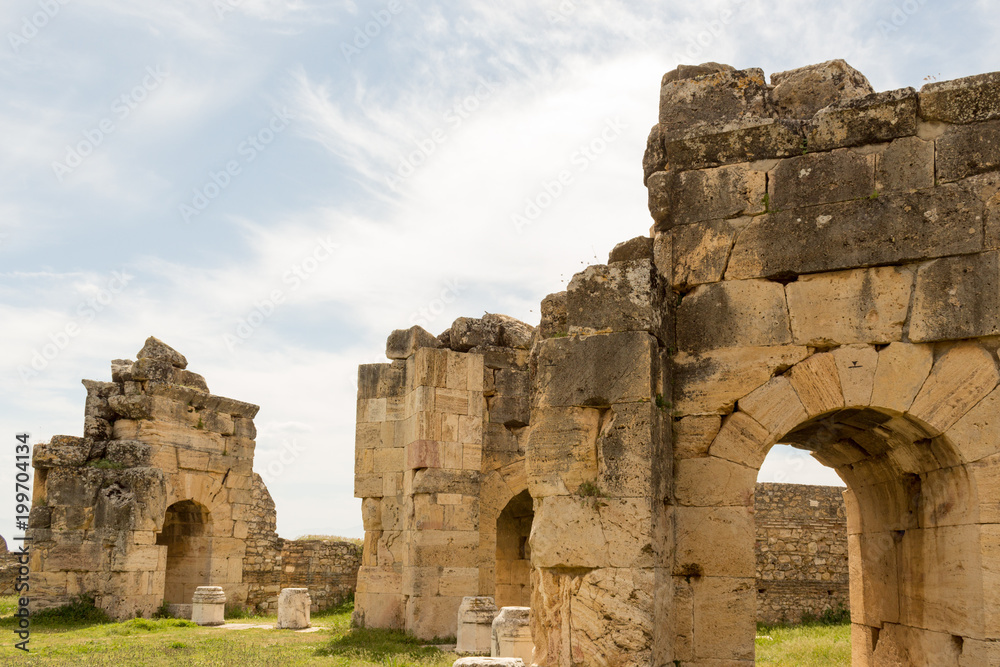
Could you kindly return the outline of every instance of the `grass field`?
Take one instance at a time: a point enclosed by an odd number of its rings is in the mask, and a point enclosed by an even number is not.
[[[84,606],[55,615],[43,614],[32,619],[30,654],[14,649],[13,620],[15,598],[0,598],[0,633],[8,638],[0,646],[0,665],[150,665],[154,666],[195,665],[279,666],[324,665],[339,667],[450,667],[457,657],[454,653],[441,651],[395,631],[350,629],[351,604],[312,616],[313,625],[320,628],[317,632],[297,632],[268,629],[227,630],[201,627],[178,619],[138,619],[112,624]],[[756,643],[758,665],[789,667],[834,667],[850,665],[850,633],[849,624],[759,628]],[[275,624],[275,615],[235,620],[239,623]]]

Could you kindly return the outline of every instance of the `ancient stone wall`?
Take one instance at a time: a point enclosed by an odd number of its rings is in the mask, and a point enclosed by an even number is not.
[[[240,604],[247,596],[242,577],[248,522],[257,406],[210,394],[203,377],[185,369],[188,363],[182,354],[151,337],[134,360],[113,360],[111,382],[82,381],[88,391],[83,437],[57,436],[33,449],[35,476],[29,531],[31,541],[32,610],[68,603],[80,593],[94,594],[97,604],[115,618],[149,615],[164,601],[187,604],[197,585],[222,585],[229,600]]]
[[[20,564],[16,553],[8,550],[5,540],[0,536],[0,596],[6,596],[15,595],[17,592],[15,588],[20,568]]]
[[[248,589],[246,605],[262,612],[276,612],[280,591],[284,588],[308,588],[314,612],[338,605],[355,593],[361,560],[361,549],[352,543],[326,540],[289,540],[278,537],[276,530],[276,507],[260,475],[254,473],[251,504],[254,517],[248,524],[247,550],[244,559],[243,579]]]
[[[659,120],[650,133],[643,169],[654,224],[650,235],[617,245],[605,265],[589,267],[542,304],[542,321],[526,349],[529,416],[503,424],[524,454],[524,466],[504,472],[505,492],[486,494],[485,438],[457,457],[463,438],[444,426],[481,413],[486,399],[467,364],[479,365],[484,353],[455,347],[455,326],[445,342],[419,330],[400,332],[389,363],[360,368],[356,495],[364,499],[366,546],[358,593],[358,620],[427,634],[439,627],[427,619],[452,616],[474,573],[497,584],[500,563],[530,561],[534,662],[543,667],[566,665],[748,667],[753,664],[757,589],[753,506],[756,475],[770,447],[779,442],[803,447],[845,479],[854,665],[1000,665],[1000,601],[994,581],[1000,566],[996,497],[1000,496],[1000,377],[996,357],[1000,314],[1000,73],[880,93],[842,60],[771,75],[714,64],[677,67],[661,80]],[[495,522],[525,487],[533,503],[527,544],[505,544],[489,578],[473,546],[496,535]],[[503,530],[511,541],[523,531]]]
[[[843,497],[844,488],[793,484],[758,483],[755,490],[754,517],[756,536],[757,620],[764,623],[798,622],[804,614],[818,617],[828,610],[849,609],[849,579],[846,512]]]

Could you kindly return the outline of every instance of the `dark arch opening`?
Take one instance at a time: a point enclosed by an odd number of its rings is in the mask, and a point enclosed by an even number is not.
[[[163,530],[156,537],[156,545],[167,546],[167,553],[164,590],[164,600],[169,603],[190,604],[196,587],[209,585],[211,566],[210,515],[207,508],[191,500],[184,500],[167,507]]]
[[[506,606],[530,606],[531,591],[530,578],[530,547],[528,543],[533,517],[533,500],[526,490],[513,497],[501,512],[497,520],[495,587],[495,601],[498,608]]]

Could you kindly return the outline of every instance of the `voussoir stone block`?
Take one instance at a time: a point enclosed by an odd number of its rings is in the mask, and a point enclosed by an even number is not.
[[[683,298],[677,312],[677,339],[679,349],[694,352],[712,349],[739,346],[785,345],[792,342],[784,289],[780,283],[761,280],[729,281],[700,286]]]
[[[786,286],[791,328],[794,342],[803,345],[831,345],[857,343],[885,343],[901,340],[907,316],[913,280],[912,271],[899,267],[878,267],[829,273],[805,275]]]
[[[913,309],[908,332],[910,340],[918,342],[969,338],[1000,334],[1000,253],[994,251],[956,257],[937,259],[921,266],[917,273]]]
[[[808,419],[808,415],[797,393],[788,378],[784,376],[778,376],[739,400],[738,405],[739,409],[746,413],[765,428],[771,435],[780,437]]]
[[[979,252],[983,244],[983,202],[974,194],[956,185],[948,185],[910,193],[893,193],[873,198],[783,211],[753,218],[737,237],[726,274],[727,279],[741,279],[821,272]]]
[[[841,59],[826,62],[772,74],[770,78],[771,82],[770,99],[777,112],[783,117],[802,119],[809,119],[819,110],[832,104],[864,97],[875,92],[865,76]]]
[[[770,199],[768,207],[779,210],[856,199],[872,195],[875,188],[875,155],[858,153],[850,149],[842,149],[829,152],[809,154],[783,159],[773,171],[769,180]]]
[[[843,395],[843,402],[846,407],[868,406],[871,402],[874,382],[879,357],[879,353],[873,346],[864,344],[854,344],[839,347],[832,352],[837,368]]]
[[[909,414],[919,419],[937,434],[946,431],[973,406],[988,395],[1000,381],[1000,376],[992,355],[976,342],[958,343],[939,357],[935,362],[927,379],[908,410]]]
[[[712,456],[735,462],[758,471],[770,448],[769,431],[746,412],[737,411],[727,417],[718,433],[711,442],[708,451]]]
[[[870,405],[901,412],[907,411],[927,378],[933,365],[933,347],[928,345],[915,345],[895,341],[879,352]]]
[[[947,81],[928,83],[921,88],[919,95],[919,113],[923,120],[960,124],[978,122],[1000,118],[1000,72],[993,72]]]
[[[835,357],[830,353],[819,353],[812,356],[794,366],[787,375],[809,417],[832,411],[844,407],[844,399]]]

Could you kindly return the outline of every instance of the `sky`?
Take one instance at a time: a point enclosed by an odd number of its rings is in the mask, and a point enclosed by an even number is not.
[[[304,0],[4,0],[0,10],[0,335],[0,439],[0,497],[14,499],[14,437],[24,431],[37,443],[57,434],[82,435],[85,392],[80,379],[110,380],[110,359],[133,358],[151,334],[187,355],[190,370],[204,375],[213,393],[259,404],[256,464],[277,504],[279,534],[362,535],[360,501],[353,498],[353,451],[357,365],[384,361],[385,338],[392,329],[420,324],[437,335],[458,317],[499,311],[537,325],[539,301],[589,264],[604,263],[612,246],[650,230],[641,163],[648,129],[656,122],[660,76],[677,65],[713,61],[777,72],[841,57],[865,74],[878,91],[1000,70],[1000,16],[986,0],[849,0],[833,4],[782,0],[707,0],[699,3],[550,0],[487,2],[326,2]],[[774,448],[759,480],[840,484],[838,477],[798,450]],[[0,535],[13,535],[14,502],[0,503]]]

